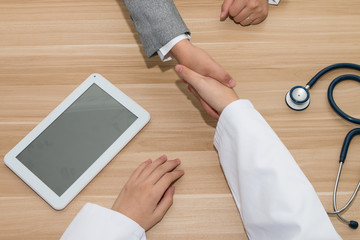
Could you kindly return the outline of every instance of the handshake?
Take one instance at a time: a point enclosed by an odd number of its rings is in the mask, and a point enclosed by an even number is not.
[[[227,72],[203,50],[191,44],[191,42],[185,39],[176,44],[171,50],[171,55],[176,59],[179,64],[174,68],[179,76],[188,86],[188,91],[194,94],[200,102],[207,114],[216,119],[219,119],[220,115],[224,108],[232,102],[237,100],[238,97],[232,88],[235,87],[235,82]]]

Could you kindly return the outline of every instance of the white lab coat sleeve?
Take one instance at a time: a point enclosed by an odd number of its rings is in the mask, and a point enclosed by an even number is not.
[[[120,213],[88,202],[80,211],[68,227],[60,239],[61,240],[124,240],[146,240],[145,231],[141,226],[131,219]]]
[[[256,110],[248,100],[238,100],[228,105],[221,114],[215,133],[214,144],[218,152],[223,170],[241,216],[249,239],[260,240],[270,239],[283,240],[325,240],[342,239],[335,230],[314,189],[289,152],[273,130]]]

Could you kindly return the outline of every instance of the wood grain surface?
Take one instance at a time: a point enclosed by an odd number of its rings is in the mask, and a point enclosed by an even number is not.
[[[174,204],[161,223],[147,233],[148,240],[185,239],[247,239],[241,220],[219,164],[218,156],[212,144],[216,122],[205,114],[193,96],[189,95],[174,71],[175,61],[163,63],[158,57],[147,59],[126,8],[121,0],[0,0],[0,159],[10,150],[73,90],[92,73],[96,72],[101,74],[150,112],[152,120],[63,211],[55,211],[1,162],[0,167],[0,240],[25,239],[58,239],[82,206],[87,202],[92,202],[109,208],[130,174],[140,162],[166,154],[171,158],[181,158],[185,176],[176,183],[176,192]],[[358,126],[342,119],[333,112],[327,101],[326,90],[331,80],[343,73],[360,73],[352,70],[336,70],[324,76],[311,91],[312,97],[311,105],[306,111],[296,112],[289,109],[284,102],[285,93],[295,85],[305,85],[309,79],[324,67],[337,62],[347,62],[360,63],[360,0],[341,1],[329,0],[282,0],[279,6],[270,6],[267,20],[256,26],[243,27],[229,20],[219,21],[221,0],[175,0],[176,5],[192,33],[192,43],[206,51],[230,73],[237,83],[236,90],[241,98],[249,99],[279,135],[313,185],[326,209],[331,209],[332,190],[338,167],[338,159],[344,137],[349,130]],[[340,205],[345,203],[355,187],[360,177],[360,138],[356,137],[352,142],[342,176],[338,196]],[[347,81],[335,88],[335,100],[348,113],[360,118],[360,84]],[[330,219],[343,239],[360,239],[360,230],[352,230],[335,218]],[[348,219],[360,220],[360,202],[358,196],[353,205],[344,215]]]

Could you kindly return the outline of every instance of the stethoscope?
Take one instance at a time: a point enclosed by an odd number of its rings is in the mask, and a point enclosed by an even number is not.
[[[291,89],[286,95],[285,100],[288,107],[292,109],[297,111],[301,111],[305,109],[309,106],[310,102],[310,95],[309,90],[317,81],[321,77],[326,73],[332,70],[340,68],[348,68],[358,70],[360,71],[360,65],[349,63],[339,63],[332,65],[325,68],[318,73],[307,83],[305,87],[301,86],[296,86]],[[356,229],[358,226],[358,222],[353,220],[349,221],[343,218],[340,214],[347,209],[352,202],[356,195],[360,187],[360,180],[352,195],[349,200],[344,207],[338,210],[336,202],[336,198],[339,181],[343,165],[347,154],[348,148],[352,138],[356,135],[360,135],[360,128],[355,128],[350,131],[346,136],[341,150],[339,163],[340,163],[339,167],[333,193],[333,212],[326,212],[329,214],[336,214],[340,220],[349,225],[350,228]],[[345,74],[347,75],[342,75],[334,79],[329,86],[328,91],[328,99],[331,106],[337,114],[346,120],[356,124],[360,124],[360,119],[351,116],[343,112],[336,104],[333,97],[333,91],[335,86],[340,82],[346,80],[354,80],[360,83],[360,76],[349,74]]]

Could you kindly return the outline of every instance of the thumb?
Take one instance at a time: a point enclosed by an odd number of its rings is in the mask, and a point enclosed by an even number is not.
[[[232,88],[236,86],[235,82],[231,77],[218,63],[214,62],[215,63],[211,66],[211,70],[206,76],[210,77],[216,80],[226,86]]]
[[[182,79],[192,86],[196,89],[198,89],[198,86],[201,81],[203,81],[203,76],[195,72],[183,65],[176,65],[175,69],[180,78]]]
[[[224,19],[228,16],[229,10],[231,6],[234,1],[235,0],[224,0],[223,5],[222,3],[220,18],[222,20],[226,20]]]

